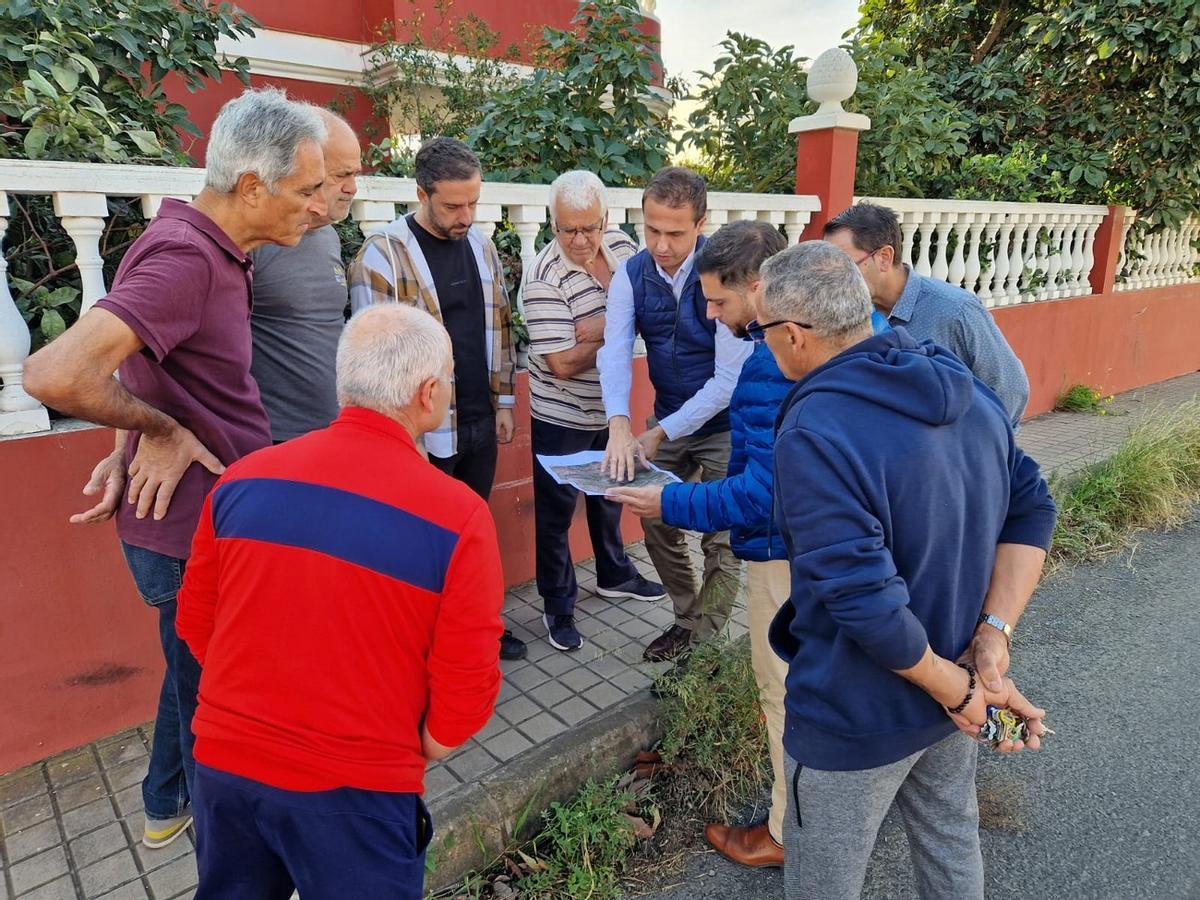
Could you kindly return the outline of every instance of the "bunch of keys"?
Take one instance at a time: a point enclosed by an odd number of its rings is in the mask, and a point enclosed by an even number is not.
[[[1028,724],[1026,719],[1007,708],[988,705],[987,710],[987,720],[980,728],[978,740],[994,749],[1006,741],[1027,741],[1029,736]],[[1055,733],[1043,725],[1042,735]]]

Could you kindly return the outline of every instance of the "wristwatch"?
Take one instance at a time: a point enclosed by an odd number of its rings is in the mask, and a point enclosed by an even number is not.
[[[995,615],[988,613],[982,613],[979,617],[978,622],[987,624],[997,629],[1003,633],[1009,646],[1011,646],[1014,631],[1013,627]]]

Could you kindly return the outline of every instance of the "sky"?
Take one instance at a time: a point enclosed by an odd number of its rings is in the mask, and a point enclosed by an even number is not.
[[[698,80],[694,73],[698,69],[708,70],[718,54],[718,44],[728,31],[738,31],[764,40],[775,48],[791,43],[799,56],[815,57],[824,50],[839,43],[842,34],[857,23],[858,0],[658,0],[656,13],[662,24],[662,54],[668,73],[684,77],[693,84]],[[688,110],[677,103],[675,111],[676,120],[686,116]]]

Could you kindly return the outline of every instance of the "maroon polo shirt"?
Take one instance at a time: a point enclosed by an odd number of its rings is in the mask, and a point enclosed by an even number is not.
[[[165,199],[158,215],[123,257],[109,294],[95,304],[120,318],[145,345],[142,351],[127,358],[119,367],[120,381],[130,393],[186,426],[225,465],[271,442],[268,420],[250,372],[251,354],[250,318],[252,262],[213,220],[179,200]],[[203,502],[217,476],[193,462],[178,485],[164,519],[135,518],[135,507],[122,500],[117,515],[117,534],[128,544],[186,560]],[[141,433],[133,432],[125,445],[126,465],[132,460]]]

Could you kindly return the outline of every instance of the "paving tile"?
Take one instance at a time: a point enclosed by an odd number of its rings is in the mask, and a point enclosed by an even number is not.
[[[518,729],[535,743],[539,744],[566,731],[566,726],[548,712],[543,712],[521,724]]]
[[[194,845],[191,839],[194,838],[194,830],[189,828],[186,838],[181,838],[164,847],[154,849],[146,847],[140,840],[144,823],[140,819],[135,823],[125,822],[125,831],[133,837],[131,843],[134,855],[142,871],[148,872],[161,867],[183,856],[193,855],[195,851]]]
[[[581,698],[573,697],[553,708],[553,714],[562,719],[569,725],[575,725],[596,713],[597,709]]]
[[[9,867],[9,872],[13,889],[18,896],[31,889],[55,880],[69,872],[65,849],[60,845]]]
[[[68,839],[72,838],[91,830],[116,821],[117,817],[110,801],[107,797],[92,802],[62,814],[63,829]]]
[[[499,705],[521,696],[522,692],[512,684],[506,681],[502,681],[495,704]]]
[[[44,794],[14,805],[0,812],[0,829],[6,834],[10,834],[49,818],[53,815],[53,809],[49,794]]]
[[[83,868],[77,871],[86,897],[91,898],[97,897],[131,880],[138,878],[139,874],[132,852],[128,849],[124,849],[119,852]]]
[[[146,757],[148,752],[139,735],[135,731],[125,740],[102,745],[97,747],[104,769],[114,768],[122,764]]]
[[[540,709],[534,701],[525,696],[519,696],[500,704],[496,708],[495,713],[511,725],[516,725],[536,714]]]
[[[126,835],[120,824],[114,821],[110,824],[74,839],[68,844],[75,869],[81,869],[124,849],[128,846]]]
[[[100,775],[96,774],[53,791],[60,812],[65,812],[109,795]]]
[[[528,692],[544,682],[550,677],[540,669],[530,663],[513,672],[504,674],[505,680],[519,690],[523,692]]]
[[[653,677],[647,672],[637,668],[629,668],[609,680],[628,695],[649,686]]]
[[[91,748],[53,758],[46,763],[46,770],[52,784],[56,789],[98,773],[99,768]]]
[[[633,617],[633,613],[619,606],[614,605],[596,611],[595,618],[605,623],[614,627],[628,620]]]
[[[487,750],[502,762],[507,762],[532,746],[532,742],[518,731],[510,729],[491,739],[486,744]]]
[[[576,667],[579,663],[569,654],[558,652],[556,651],[554,655],[538,661],[537,666],[549,675],[556,678],[558,676]]]
[[[20,896],[19,900],[76,900],[77,895],[73,880],[68,874],[57,879]]]
[[[559,681],[555,680],[542,685],[530,694],[542,707],[549,709],[573,695],[573,691]]]
[[[506,730],[512,726],[494,712],[489,721],[474,737],[475,741],[485,742],[490,738]]]
[[[574,692],[578,693],[596,684],[601,680],[600,676],[594,673],[587,668],[576,668],[563,674],[557,681],[569,688]]]
[[[614,655],[605,653],[588,662],[589,670],[605,678],[611,677],[628,668],[627,662]]]
[[[462,782],[444,765],[439,765],[429,769],[426,774],[424,782],[425,792],[425,798],[427,802],[437,798],[460,786]]]
[[[602,682],[585,691],[583,695],[586,700],[602,710],[609,708],[626,697],[627,693],[609,682]]]
[[[661,625],[639,618],[633,618],[618,626],[618,630],[632,639],[648,639],[664,630]]]
[[[614,629],[610,628],[599,632],[589,637],[599,649],[606,651],[614,650],[627,640],[627,637]]]
[[[474,747],[460,752],[445,762],[455,775],[464,782],[471,782],[495,768],[498,764],[496,760],[481,747]]]
[[[139,786],[146,775],[148,767],[149,757],[144,756],[132,761],[120,764],[107,770],[107,776],[113,791],[119,791],[132,786]]]
[[[146,878],[155,897],[172,897],[182,892],[192,889],[197,884],[197,873],[195,857],[190,855],[173,862],[169,865],[149,873]]]
[[[4,840],[7,857],[10,863],[15,863],[47,850],[62,843],[62,837],[57,822],[51,819],[13,833],[6,833]]]
[[[100,896],[97,900],[145,900],[148,896],[141,880],[129,882],[114,890]]]
[[[0,807],[5,807],[35,798],[40,795],[49,792],[39,763],[0,778]]]
[[[554,655],[560,652],[551,646],[547,640],[539,639],[529,643],[527,659],[531,662],[536,662]],[[539,636],[541,639],[545,636]]]

